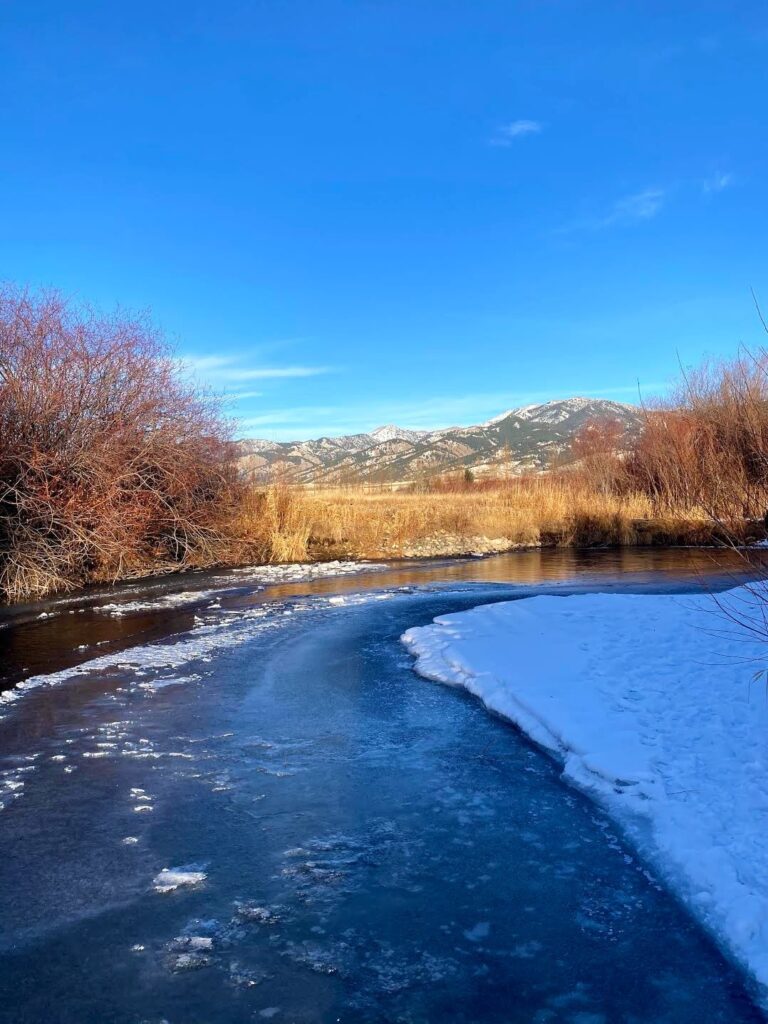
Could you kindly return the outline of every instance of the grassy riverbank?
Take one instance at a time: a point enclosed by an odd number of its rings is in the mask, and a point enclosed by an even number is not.
[[[647,495],[602,494],[574,477],[553,474],[466,487],[462,490],[425,493],[371,489],[365,487],[310,490],[280,486],[250,492],[237,528],[264,561],[301,561],[340,557],[365,559],[444,556],[512,550],[519,547],[568,546],[709,544],[724,540],[722,531],[703,510],[683,515],[658,515]],[[745,522],[728,531],[746,541],[762,537],[762,525]]]
[[[512,550],[518,547],[736,543],[761,538],[768,505],[768,352],[754,353],[686,376],[677,394],[642,415],[633,429],[608,421],[587,421],[545,474],[477,481],[460,465],[396,491],[365,486],[310,491],[280,483],[260,488],[239,468],[234,426],[215,397],[199,387],[148,319],[121,311],[107,316],[68,302],[59,294],[0,287],[0,599],[26,601],[89,584],[196,568],[259,563],[442,556]]]

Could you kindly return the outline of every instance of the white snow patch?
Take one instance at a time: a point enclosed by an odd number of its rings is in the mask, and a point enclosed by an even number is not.
[[[181,935],[172,940],[171,946],[175,949],[182,949],[196,951],[211,950],[213,947],[213,940],[210,936],[192,935]]]
[[[428,678],[466,687],[490,709],[506,717],[562,761],[564,777],[599,800],[622,824],[631,838],[728,952],[743,963],[762,986],[768,987],[768,705],[764,683],[754,683],[752,658],[766,657],[757,642],[731,631],[708,596],[594,594],[564,597],[543,596],[492,605],[437,618],[432,625],[408,630],[402,640],[416,658],[416,671]],[[744,612],[753,597],[743,586],[724,598]]]
[[[150,693],[156,693],[170,687],[174,687],[201,680],[200,674],[191,674],[184,676],[163,677],[145,681],[138,684],[139,688]]]
[[[181,887],[198,885],[205,881],[207,876],[206,872],[198,869],[191,869],[187,867],[164,868],[152,881],[156,892],[163,893],[173,891]]]
[[[226,579],[231,583],[232,577],[238,577],[240,583],[262,583],[266,585],[295,582],[307,582],[317,579],[357,574],[365,572],[380,571],[387,569],[387,565],[380,563],[335,560],[329,562],[307,563],[299,563],[279,565],[251,566],[235,570]]]
[[[172,608],[182,607],[186,605],[204,601],[212,596],[217,591],[205,590],[167,594],[149,599],[109,603],[99,606],[93,610],[116,617],[144,611],[159,611]]]
[[[428,435],[430,431],[422,430],[412,430],[399,427],[393,424],[388,424],[376,428],[370,432],[369,436],[374,439],[376,443],[381,443],[394,440],[404,440],[412,442],[416,441]]]
[[[172,963],[172,969],[179,972],[200,969],[208,966],[210,962],[209,958],[202,953],[193,951],[189,953],[182,953],[175,957]]]
[[[216,599],[215,603],[208,605],[209,609],[219,607],[218,601],[223,591],[248,584],[254,584],[262,588],[279,583],[307,582],[317,579],[348,575],[362,572],[379,571],[386,568],[384,564],[335,560],[330,562],[304,564],[298,563],[279,565],[251,566],[233,570],[225,575],[213,578],[214,588],[176,592],[140,599],[111,602],[97,607],[96,611],[116,617],[147,611],[159,611],[186,606]]]

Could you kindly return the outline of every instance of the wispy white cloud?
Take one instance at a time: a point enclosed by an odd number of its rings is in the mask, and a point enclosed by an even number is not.
[[[708,178],[704,179],[701,183],[701,190],[704,195],[707,196],[721,192],[734,184],[734,176],[730,173],[717,173]]]
[[[616,226],[628,226],[651,220],[661,212],[667,199],[667,190],[655,187],[651,187],[616,200],[608,210],[602,214],[573,221],[558,229],[557,234],[567,234],[578,231],[596,231]]]
[[[202,356],[184,357],[179,361],[183,369],[203,379],[212,385],[221,386],[259,380],[302,378],[313,377],[331,372],[329,367],[296,365],[288,366],[251,366],[243,365],[243,357],[228,355],[223,356]]]
[[[233,362],[233,357],[229,356],[187,356],[181,358],[179,362],[182,368],[194,372],[202,373],[219,370]]]
[[[258,380],[297,378],[306,378],[325,374],[331,371],[329,367],[289,366],[287,367],[233,368],[227,368],[221,371],[216,371],[208,376],[227,382],[240,382]]]
[[[659,188],[649,188],[619,200],[615,203],[613,208],[608,215],[604,218],[599,226],[607,227],[616,224],[632,223],[652,219],[660,212],[666,200],[666,191]]]
[[[731,187],[736,180],[731,172],[719,172],[706,178],[700,179],[689,179],[678,182],[669,187],[650,187],[619,199],[603,214],[575,220],[556,230],[555,234],[565,234],[582,230],[593,231],[618,226],[626,226],[652,220],[663,210],[671,196],[676,192],[688,195],[697,190],[703,197],[710,197]]]
[[[492,145],[501,146],[509,146],[516,140],[530,135],[539,134],[543,131],[543,124],[537,121],[528,119],[520,119],[501,125],[497,128],[490,141]]]
[[[237,401],[246,400],[263,397],[264,392],[255,390],[248,390],[242,391],[227,392],[227,398],[232,401]]]
[[[410,401],[378,402],[361,406],[303,406],[266,410],[259,414],[238,419],[238,432],[241,437],[258,437],[276,440],[297,440],[369,432],[382,424],[393,422],[406,429],[438,430],[453,425],[472,425],[484,422],[507,409],[577,394],[589,397],[603,397],[633,402],[637,400],[637,383],[598,390],[573,388],[567,395],[541,391],[512,393],[508,392],[493,392],[456,396],[433,397]],[[662,385],[647,385],[646,393],[660,389]]]

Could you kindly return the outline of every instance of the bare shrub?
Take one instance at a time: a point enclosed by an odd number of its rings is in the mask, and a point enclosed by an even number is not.
[[[724,530],[737,532],[745,520],[763,519],[768,508],[768,353],[745,353],[730,361],[707,364],[687,375],[669,401],[646,414],[644,427],[626,464],[628,487],[648,493],[657,511],[681,513],[703,512]]]
[[[154,569],[210,564],[218,560],[229,542],[228,527],[239,486],[232,466],[228,432],[215,403],[182,380],[167,345],[146,318],[119,312],[109,317],[68,302],[55,292],[35,293],[5,286],[0,291],[0,594],[15,601],[74,586],[92,579],[115,579]]]
[[[578,432],[571,443],[571,458],[576,461],[579,473],[589,486],[604,495],[614,493],[619,489],[624,477],[623,456],[633,443],[625,425],[614,417],[590,419]]]

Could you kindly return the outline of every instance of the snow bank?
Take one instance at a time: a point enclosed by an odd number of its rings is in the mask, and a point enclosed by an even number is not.
[[[417,659],[416,671],[428,678],[464,687],[563,761],[565,778],[597,798],[624,826],[629,836],[727,951],[743,963],[762,986],[768,986],[768,697],[765,683],[752,681],[757,666],[749,661],[766,651],[747,636],[735,633],[709,597],[595,594],[565,597],[544,596],[487,606],[436,619],[432,625],[407,631],[402,640]],[[745,587],[726,596],[732,607],[742,611],[753,599]]]

